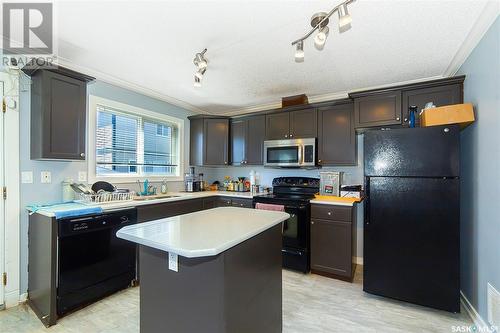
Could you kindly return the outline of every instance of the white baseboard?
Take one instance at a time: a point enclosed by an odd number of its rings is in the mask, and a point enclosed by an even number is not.
[[[354,257],[353,260],[354,263],[358,265],[363,265],[363,257]]]
[[[23,303],[27,301],[28,294],[27,293],[23,293],[19,295],[19,303]]]
[[[26,302],[28,294],[27,293],[19,294],[18,290],[14,291],[12,291],[4,294],[5,298],[4,297],[5,303],[5,308],[9,308],[17,306],[21,303],[22,303]]]
[[[466,297],[462,291],[460,291],[460,297],[461,303],[464,308],[470,317],[476,327],[483,329],[489,329],[485,331],[479,330],[481,332],[487,332],[494,333],[495,331],[490,330],[490,327],[483,319],[472,305]]]

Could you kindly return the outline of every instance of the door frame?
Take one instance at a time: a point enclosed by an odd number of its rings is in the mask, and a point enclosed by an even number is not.
[[[8,69],[5,71],[0,71],[0,79],[3,83],[2,100],[6,100],[6,112],[2,115],[4,122],[4,133],[3,148],[4,163],[3,167],[4,175],[4,184],[7,188],[7,198],[4,202],[4,219],[0,220],[3,224],[0,228],[4,231],[2,240],[3,246],[2,250],[4,254],[2,265],[4,269],[0,274],[7,273],[7,284],[5,285],[0,281],[1,286],[4,292],[4,299],[0,301],[6,307],[10,307],[18,305],[20,301],[24,300],[25,296],[20,297],[20,178],[20,147],[19,143],[20,139],[19,126],[19,74],[17,70]]]

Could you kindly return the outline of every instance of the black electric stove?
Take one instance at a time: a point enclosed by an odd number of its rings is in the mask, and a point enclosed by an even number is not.
[[[310,269],[310,201],[319,190],[319,178],[297,177],[278,177],[273,180],[273,193],[266,195],[253,197],[254,206],[258,203],[272,204],[277,205],[283,205],[286,212],[290,214],[290,218],[284,222],[283,231],[283,246],[282,250],[283,260],[283,267],[300,271],[307,273]]]

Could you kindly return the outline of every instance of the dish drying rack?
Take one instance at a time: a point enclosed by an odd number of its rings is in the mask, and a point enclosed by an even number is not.
[[[110,203],[128,201],[134,200],[133,199],[134,192],[100,192],[102,193],[89,194],[81,193],[79,194],[80,198],[79,202],[86,204],[97,204]]]

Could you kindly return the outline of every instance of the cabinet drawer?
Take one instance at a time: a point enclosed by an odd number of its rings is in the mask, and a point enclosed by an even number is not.
[[[321,219],[341,221],[348,222],[352,222],[352,207],[348,207],[329,205],[315,205],[313,204],[311,208],[311,214],[312,218]]]
[[[238,207],[249,208],[253,208],[253,203],[251,199],[246,199],[232,198],[232,206]]]
[[[230,206],[232,205],[232,201],[231,198],[228,198],[220,197],[216,199],[216,207],[223,207]]]

